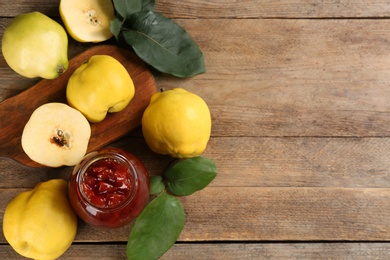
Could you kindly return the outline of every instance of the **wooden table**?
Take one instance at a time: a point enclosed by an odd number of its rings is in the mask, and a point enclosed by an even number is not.
[[[160,88],[182,87],[203,97],[210,107],[213,121],[212,136],[204,155],[215,161],[219,169],[217,178],[205,189],[190,196],[181,198],[185,211],[186,223],[178,241],[161,259],[347,259],[390,259],[390,4],[385,0],[335,1],[311,0],[252,1],[192,0],[182,1],[156,0],[156,10],[175,20],[188,31],[204,53],[207,73],[188,79],[179,79],[151,70]],[[75,242],[61,259],[125,259],[125,247],[132,224],[116,230],[95,229],[81,222]],[[19,192],[31,188],[40,181],[56,178],[68,178],[71,168],[51,169],[30,169],[7,159],[0,159],[0,223],[8,201]],[[40,11],[59,20],[58,1],[10,1],[0,0],[0,35],[16,14],[32,11]],[[152,153],[145,144],[140,129],[136,130],[114,144],[130,150],[146,164],[151,175],[159,175],[172,159]],[[12,71],[0,56],[0,101],[13,96],[37,82],[37,79],[22,78]],[[0,234],[0,259],[20,259]],[[94,45],[77,43],[71,39],[69,57],[73,56]]]

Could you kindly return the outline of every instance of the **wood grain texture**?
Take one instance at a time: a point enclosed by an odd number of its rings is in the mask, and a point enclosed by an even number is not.
[[[202,260],[206,259],[211,260],[234,260],[241,259],[245,260],[262,259],[289,259],[293,260],[312,259],[351,259],[355,260],[378,259],[386,259],[390,252],[390,245],[387,243],[248,243],[242,244],[238,243],[224,244],[213,243],[197,244],[188,243],[184,244],[176,244],[165,254],[159,260],[169,260],[173,259],[178,260]],[[92,245],[74,244],[69,249],[59,260],[93,260],[97,259],[106,260],[126,260],[125,250],[127,245],[121,244],[101,244],[97,247]],[[19,256],[7,245],[0,245],[0,259],[23,260],[24,258]]]
[[[354,137],[371,136],[389,136],[390,109],[388,100],[390,76],[389,72],[390,34],[387,29],[390,25],[389,20],[295,20],[223,19],[221,20],[179,20],[180,24],[189,30],[204,51],[207,73],[188,81],[174,81],[170,78],[156,76],[159,86],[180,86],[202,94],[206,101],[211,104],[214,121],[214,135],[238,136],[350,136]],[[208,27],[207,34],[202,28]],[[226,34],[227,27],[230,33]]]
[[[225,0],[198,1],[194,0],[181,1],[169,0],[157,0],[155,10],[173,18],[267,18],[325,18],[329,17],[334,18],[356,17],[360,18],[375,17],[381,17],[385,18],[389,17],[390,8],[386,0],[364,1],[347,0],[343,1],[334,1],[314,0],[310,1],[300,0],[283,0],[279,1],[263,0],[245,0],[241,1]],[[36,0],[26,2],[21,0],[16,0],[12,5],[5,1],[0,2],[0,17],[13,17],[20,13],[30,12],[38,10],[51,16],[59,16],[58,6],[60,1]]]
[[[156,9],[161,12],[169,16],[180,18],[184,17],[191,18],[213,18],[217,17],[224,18],[294,18],[298,17],[303,18],[346,17],[368,17],[372,16],[379,17],[389,17],[389,7],[387,2],[383,0],[377,1],[373,4],[369,1],[355,1],[351,0],[343,1],[331,1],[317,0],[313,1],[295,0],[271,1],[257,0],[232,1],[216,0],[201,2],[195,0],[185,1],[179,4],[171,0],[165,0],[161,1],[156,1]]]
[[[204,155],[215,161],[218,167],[218,176],[206,189],[187,197],[180,198],[185,208],[186,224],[178,242],[161,259],[390,259],[390,129],[390,30],[390,6],[386,0],[361,1],[287,0],[276,1],[258,0],[229,1],[221,0],[197,1],[156,0],[156,10],[173,19],[189,32],[204,54],[207,72],[190,79],[181,79],[160,73],[149,67],[159,88],[181,87],[200,95],[209,105],[213,119],[212,136]],[[80,221],[76,241],[61,259],[126,259],[125,248],[132,224],[116,230],[104,230],[93,228]],[[8,159],[0,158],[0,225],[7,202],[20,192],[33,187],[39,182],[54,178],[67,179],[72,169],[68,167],[57,169],[31,169]],[[153,154],[147,146],[142,136],[142,129],[138,128],[111,145],[129,150],[143,161],[151,175],[159,175],[174,160],[170,157]],[[38,9],[59,21],[58,1],[14,1],[12,5],[0,0],[0,35],[16,14]],[[4,100],[35,84],[34,80],[19,77],[9,69],[0,54],[0,100]],[[0,259],[20,259],[9,246],[0,233]],[[93,44],[82,44],[70,39],[69,58],[89,48]]]

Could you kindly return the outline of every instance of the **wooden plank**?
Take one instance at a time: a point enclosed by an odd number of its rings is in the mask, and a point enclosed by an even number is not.
[[[210,188],[182,199],[186,214],[186,225],[180,237],[183,241],[238,241],[251,241],[255,240],[268,241],[341,241],[345,240],[354,241],[388,241],[390,237],[389,229],[390,225],[389,216],[390,212],[389,205],[390,189],[358,189],[336,188],[293,188],[289,187],[273,188],[249,188],[245,187],[235,188]]]
[[[244,104],[233,107],[228,104],[224,105],[215,105],[211,104],[210,107],[213,117],[213,136],[269,136],[273,137],[280,136],[305,137],[305,136],[318,137],[386,137],[390,136],[390,130],[388,126],[390,123],[390,112],[386,111],[361,109],[357,106],[352,109],[333,110],[330,102],[328,107],[322,110],[314,108],[305,109],[300,107],[282,107],[279,109],[276,104],[273,108],[269,108],[262,105],[260,100],[258,106]],[[372,104],[381,98],[372,96]],[[355,102],[352,98],[349,102]],[[351,88],[351,92],[356,91]],[[330,100],[334,99],[329,96]]]
[[[186,222],[178,241],[182,242],[207,241],[248,241],[373,241],[390,241],[390,188],[341,188],[325,187],[321,188],[267,187],[209,187],[201,191],[180,199],[185,210]],[[127,241],[131,228],[131,224],[117,229],[109,229],[93,228],[80,221],[75,242],[123,242]],[[0,197],[4,198],[0,202],[0,223],[1,225],[5,207],[11,198],[21,191],[20,189],[0,189]],[[0,234],[0,243],[6,243],[4,235]]]
[[[386,259],[390,257],[390,244],[386,243],[372,243],[367,244],[359,243],[244,243],[232,244],[177,244],[162,257],[161,260],[178,259],[196,259],[200,260],[207,259],[221,260],[230,259],[232,260],[239,259],[295,259],[299,260],[306,259]]]
[[[0,1],[0,17],[13,17],[19,14],[27,13],[29,12],[38,11],[50,16],[59,16],[59,0],[54,1],[46,0],[37,0],[25,2],[21,1],[13,1],[12,4],[4,0]]]
[[[359,1],[354,0],[338,1],[331,1],[315,0],[311,1],[299,0],[265,1],[258,0],[244,1],[238,1],[214,0],[201,2],[194,0],[179,1],[169,0],[156,1],[156,11],[161,12],[170,17],[179,18],[280,18],[313,18],[344,17],[389,17],[390,8],[387,1],[383,0]],[[52,16],[59,16],[58,6],[60,1],[37,1],[37,0],[25,2],[20,0],[14,1],[12,5],[4,0],[0,2],[0,16],[14,16],[20,13],[30,12],[38,10]]]
[[[390,9],[387,2],[383,0],[379,1],[355,1],[351,0],[343,1],[325,1],[317,0],[308,2],[303,0],[263,1],[259,0],[245,1],[232,1],[216,0],[201,2],[195,0],[187,1],[183,1],[179,4],[172,0],[156,1],[156,10],[157,10],[171,17],[184,18],[214,18],[218,17],[223,18],[294,18],[298,17],[302,18],[355,17],[388,17]]]
[[[389,158],[390,154],[390,139],[386,138],[274,138],[232,137],[217,138],[212,137],[204,154],[218,165],[218,177],[212,182],[211,186],[218,187],[327,187],[372,188],[390,188],[389,174],[390,164]],[[57,169],[36,169],[24,167],[7,159],[0,159],[0,188],[32,188],[36,183],[53,178],[63,178],[67,180],[72,168],[68,167]],[[142,137],[138,136],[130,136],[110,145],[128,150],[143,161],[151,175],[161,175],[163,171],[174,159],[167,156],[158,155],[150,151]]]
[[[242,244],[238,243],[220,244],[216,243],[197,244],[185,243],[183,244],[176,244],[159,259],[162,260],[168,260],[172,259],[183,260],[202,260],[206,259],[213,260],[260,259],[348,259],[360,260],[361,259],[388,259],[390,256],[390,243],[290,243],[248,243]],[[125,254],[126,244],[100,244],[99,246],[84,244],[73,244],[59,260],[65,259],[76,260],[93,260],[97,259],[104,260],[114,260],[127,259]],[[10,260],[25,259],[17,254],[9,245],[0,245],[0,258]]]
[[[388,139],[380,138],[259,138],[238,137],[234,138],[212,138],[205,155],[214,160],[218,166],[218,177],[211,185],[221,187],[345,187],[357,187],[386,188],[390,187],[390,182],[388,175],[390,166],[388,160],[390,144]]]

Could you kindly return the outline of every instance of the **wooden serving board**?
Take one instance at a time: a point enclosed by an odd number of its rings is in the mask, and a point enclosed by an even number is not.
[[[0,156],[10,158],[30,167],[45,167],[29,159],[21,147],[21,137],[24,127],[34,110],[41,105],[50,102],[59,102],[66,103],[66,88],[68,80],[74,71],[84,62],[94,55],[103,54],[109,55],[115,58],[125,66],[132,78],[135,86],[135,95],[127,108],[120,112],[116,113],[109,113],[103,121],[91,124],[91,136],[88,148],[88,152],[104,146],[118,139],[140,125],[143,112],[149,103],[151,95],[155,93],[157,89],[153,76],[149,71],[146,66],[133,52],[114,45],[98,45],[89,49],[70,60],[68,70],[61,76],[53,80],[49,80],[43,79],[27,90],[19,94],[0,103]]]

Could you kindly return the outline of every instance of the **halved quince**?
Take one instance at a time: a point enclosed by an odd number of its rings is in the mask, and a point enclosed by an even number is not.
[[[95,43],[107,40],[113,36],[110,30],[110,21],[115,17],[114,8],[112,0],[61,0],[60,2],[59,9],[62,20],[68,32],[76,41],[83,42],[93,42]]]
[[[91,128],[89,123],[85,117],[77,110],[63,103],[46,103],[35,110],[26,124],[23,131],[21,139],[21,144],[24,151],[30,159],[36,162],[49,167],[72,166],[80,162],[86,153],[91,133]]]

